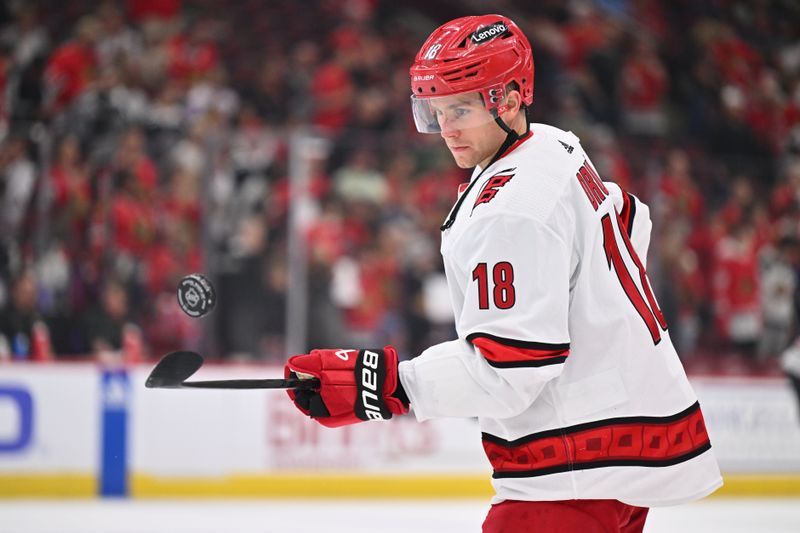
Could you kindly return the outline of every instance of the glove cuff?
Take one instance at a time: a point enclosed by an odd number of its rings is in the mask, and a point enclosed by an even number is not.
[[[403,414],[407,413],[410,405],[410,401],[400,379],[398,374],[397,385],[394,392],[391,395],[392,398],[399,400],[402,405],[402,412],[394,414]]]
[[[399,363],[399,357],[395,348],[388,344],[384,349],[387,365],[387,378],[384,384],[384,388],[383,395],[392,414],[401,415],[408,413],[410,402],[399,378],[399,373],[398,369]]]

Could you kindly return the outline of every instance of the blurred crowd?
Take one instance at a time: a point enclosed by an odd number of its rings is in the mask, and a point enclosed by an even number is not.
[[[455,167],[438,136],[417,134],[410,117],[408,67],[424,37],[446,19],[487,11],[483,2],[348,0],[296,2],[143,0],[50,2],[9,1],[0,15],[0,275],[0,359],[99,358],[151,359],[176,348],[200,349],[223,358],[282,361],[287,354],[287,308],[297,286],[305,287],[306,347],[395,344],[406,358],[455,334],[438,247],[440,225],[469,174]],[[531,118],[577,133],[603,178],[619,183],[650,205],[655,225],[647,267],[681,356],[698,369],[769,369],[797,335],[800,256],[800,7],[791,1],[587,0],[522,2],[494,1],[490,10],[511,16],[530,36],[537,70]],[[193,320],[179,310],[174,293],[179,279],[190,272],[204,272],[216,285],[219,303],[210,316]],[[298,131],[322,140],[324,149],[309,159],[302,187],[294,180]],[[308,269],[298,269],[287,252],[297,228]]]

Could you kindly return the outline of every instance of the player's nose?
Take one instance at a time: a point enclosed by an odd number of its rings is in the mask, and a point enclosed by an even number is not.
[[[457,138],[461,131],[456,128],[452,127],[450,121],[444,121],[441,125],[441,136],[446,139]]]

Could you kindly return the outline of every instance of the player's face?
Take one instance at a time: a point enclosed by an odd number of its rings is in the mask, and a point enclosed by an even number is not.
[[[484,106],[479,93],[475,92],[439,98],[431,101],[431,106],[441,130],[441,134],[453,156],[457,165],[461,168],[472,168],[479,164],[483,167],[496,152],[505,139],[505,133],[495,125],[492,116]]]

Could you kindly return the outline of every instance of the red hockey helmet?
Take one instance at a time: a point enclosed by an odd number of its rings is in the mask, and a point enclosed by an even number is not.
[[[524,104],[530,106],[533,100],[534,68],[531,47],[528,40],[516,24],[506,17],[499,15],[485,15],[458,18],[443,25],[434,31],[421,47],[410,70],[412,94],[412,106],[418,131],[428,133],[440,132],[440,128],[430,104],[433,99],[465,93],[477,92],[481,95],[484,106],[492,119],[506,111],[502,103],[507,85],[516,81]]]

